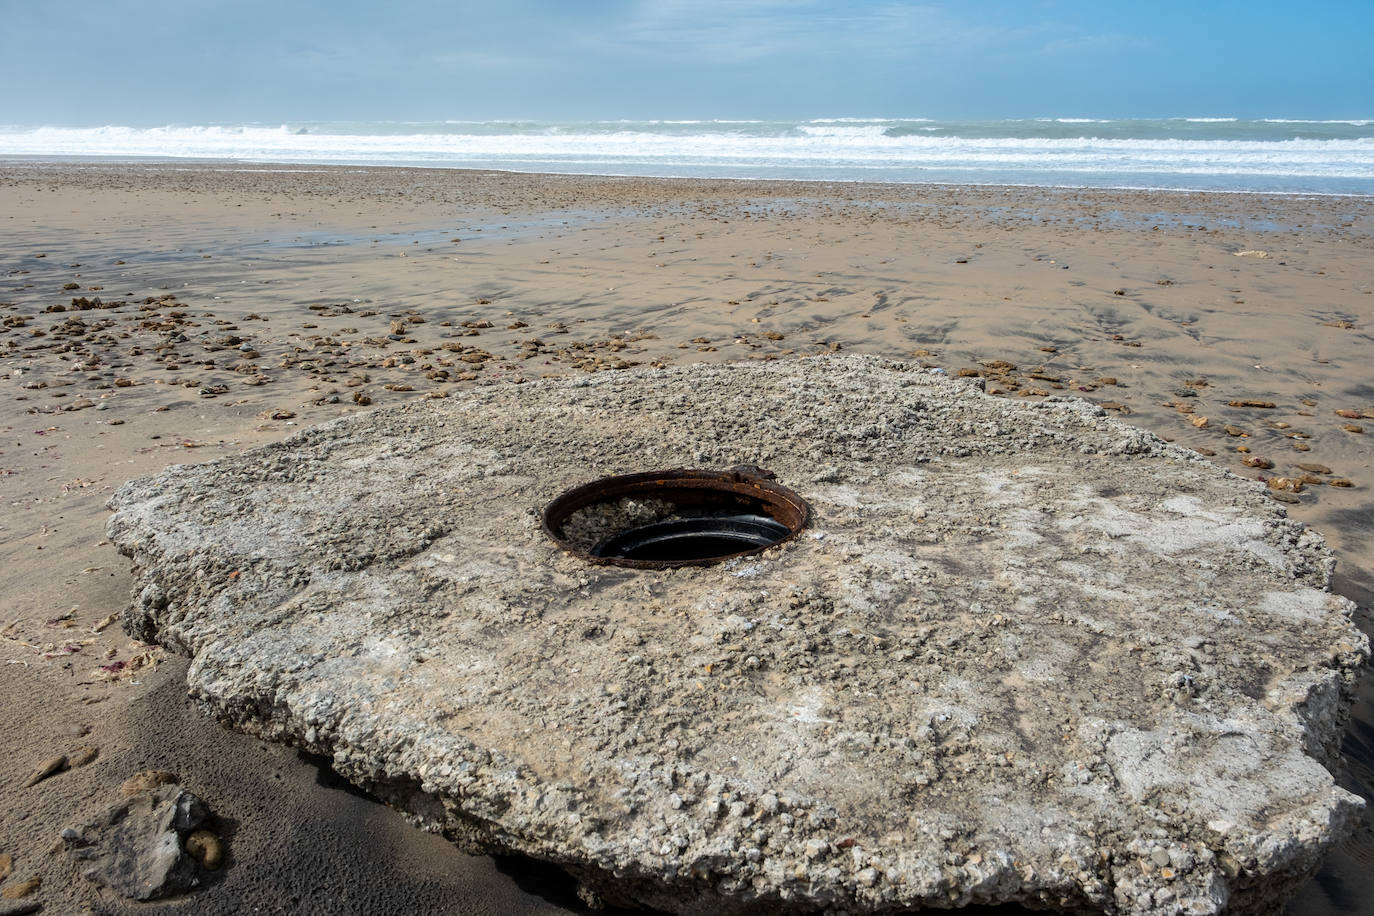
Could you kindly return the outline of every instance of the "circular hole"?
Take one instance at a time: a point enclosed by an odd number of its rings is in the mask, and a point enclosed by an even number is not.
[[[555,498],[544,510],[543,527],[548,535],[566,550],[591,562],[638,568],[666,568],[709,564],[758,552],[794,537],[807,523],[810,508],[799,495],[771,480],[772,474],[757,468],[737,468],[729,470],[666,470],[604,478],[572,489]]]

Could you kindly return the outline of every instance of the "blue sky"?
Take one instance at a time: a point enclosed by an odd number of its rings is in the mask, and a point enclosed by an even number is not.
[[[894,117],[979,118],[1062,116],[1105,117],[1221,116],[1313,118],[1374,117],[1374,2],[1129,2],[906,2],[794,0],[493,0],[481,3],[431,0],[330,0],[0,0],[0,123],[82,125],[365,119],[535,119]]]

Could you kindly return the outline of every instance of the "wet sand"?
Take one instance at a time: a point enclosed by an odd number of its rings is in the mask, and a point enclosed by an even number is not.
[[[155,164],[82,166],[0,165],[0,553],[9,600],[0,627],[6,758],[0,776],[0,852],[14,859],[6,887],[37,873],[49,912],[128,910],[84,881],[52,844],[61,829],[111,800],[125,777],[148,767],[174,770],[225,819],[232,861],[211,886],[171,911],[560,912],[578,905],[566,886],[529,863],[471,859],[338,786],[313,762],[203,721],[182,697],[183,662],[129,641],[112,618],[128,601],[128,565],[104,542],[105,499],[124,481],[170,465],[228,455],[345,413],[552,375],[704,361],[799,358],[838,349],[915,359],[953,374],[979,374],[1003,397],[1083,396],[1248,478],[1276,478],[1273,496],[1326,536],[1339,558],[1336,589],[1359,603],[1366,632],[1374,599],[1374,335],[1374,202],[1363,198],[880,185],[666,181],[450,171]],[[1368,817],[1289,910],[1295,913],[1356,913],[1373,889],[1374,819]],[[1374,785],[1374,686],[1367,677],[1346,742],[1345,786],[1368,798]],[[23,788],[35,766],[84,745],[100,750],[95,762]]]

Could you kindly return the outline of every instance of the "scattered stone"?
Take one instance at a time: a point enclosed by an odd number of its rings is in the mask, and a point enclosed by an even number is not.
[[[1259,259],[1268,259],[1272,256],[1266,251],[1262,250],[1244,250],[1235,252],[1235,256],[1239,257]]]
[[[1263,469],[1272,469],[1274,466],[1274,462],[1265,458],[1257,456],[1243,458],[1243,464],[1249,467]]]
[[[161,786],[179,784],[179,777],[175,774],[167,771],[153,770],[143,770],[128,779],[121,785],[121,795],[129,797],[149,792]]]
[[[1355,424],[1344,424],[1341,428],[1348,433],[1361,434],[1365,431],[1363,427]]]
[[[1209,425],[1209,419],[1205,416],[1193,416],[1189,418],[1189,422],[1195,427],[1200,429],[1205,428]]]
[[[1317,474],[1328,475],[1332,474],[1332,470],[1328,467],[1324,465],[1315,463],[1298,463],[1293,466],[1299,469],[1310,473]]]
[[[1227,435],[1234,437],[1248,437],[1248,432],[1241,428],[1233,425],[1228,424],[1223,426],[1223,428]]]
[[[209,713],[250,733],[329,755],[342,775],[470,850],[527,853],[562,863],[599,898],[681,912],[722,912],[776,900],[779,908],[881,911],[1017,902],[1099,912],[1248,912],[1281,907],[1358,815],[1361,803],[1332,780],[1351,692],[1369,651],[1350,602],[1328,591],[1333,559],[1318,535],[1286,517],[1260,487],[1077,399],[1003,401],[912,364],[857,357],[609,372],[486,390],[346,417],[258,450],[128,483],[113,497],[109,539],[134,562],[135,598],[124,619],[134,637],[196,652],[188,685]],[[559,551],[531,512],[565,490],[613,471],[763,464],[812,503],[811,529],[772,550],[711,567],[661,571],[596,566]]]
[[[12,857],[8,854],[0,853],[0,881],[4,881],[9,875],[12,869]]]
[[[40,875],[35,874],[22,881],[5,886],[0,892],[0,896],[7,900],[17,900],[28,896],[41,887],[42,879]]]
[[[1344,488],[1349,488],[1354,486],[1354,482],[1349,479],[1342,478],[1338,479],[1334,479],[1328,482],[1329,485],[1333,487]]]
[[[32,787],[52,776],[64,771],[68,768],[68,758],[64,755],[51,758],[43,762],[27,779],[23,785],[27,788]]]
[[[83,826],[63,829],[62,843],[72,857],[84,865],[83,874],[88,879],[134,900],[145,901],[188,892],[200,884],[202,865],[183,849],[187,839],[211,818],[203,801],[174,783],[156,785],[115,804]]]
[[[1270,401],[1254,399],[1239,399],[1228,401],[1228,406],[1233,407],[1271,409],[1276,407],[1275,403]]]

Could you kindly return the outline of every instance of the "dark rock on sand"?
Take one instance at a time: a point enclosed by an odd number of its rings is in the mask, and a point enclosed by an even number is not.
[[[146,901],[188,892],[200,884],[202,865],[184,848],[187,839],[211,818],[202,800],[174,783],[164,783],[135,793],[105,810],[82,827],[70,827],[62,831],[63,846],[84,865],[84,876],[129,898]]]

